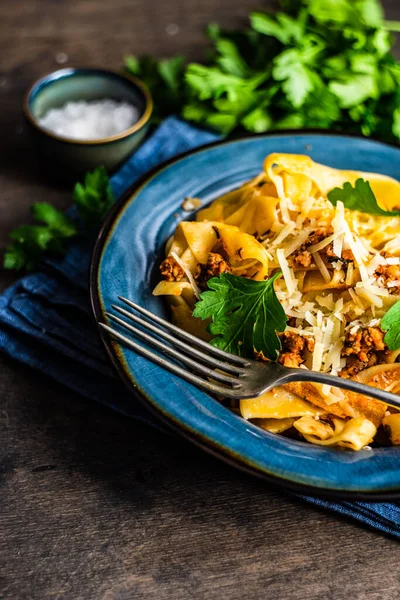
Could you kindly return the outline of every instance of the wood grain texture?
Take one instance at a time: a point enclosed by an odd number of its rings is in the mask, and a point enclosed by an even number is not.
[[[400,596],[399,543],[330,514],[320,511],[218,462],[180,440],[123,418],[85,400],[36,373],[5,358],[0,358],[0,599],[43,600],[187,600],[253,600],[388,599]],[[39,174],[23,129],[20,101],[27,86],[40,74],[57,68],[56,55],[64,51],[69,57],[67,64],[95,64],[119,67],[123,53],[147,52],[162,56],[181,52],[192,58],[200,57],[205,44],[202,31],[207,22],[215,20],[234,27],[243,22],[249,9],[268,4],[251,0],[57,0],[2,0],[0,27],[0,245],[4,246],[9,229],[29,218],[28,208],[32,201],[47,200],[66,207],[70,191],[52,186]],[[399,0],[386,1],[388,16],[400,19]],[[168,24],[178,25],[177,35],[167,35]],[[3,288],[11,277],[1,273],[0,284]]]

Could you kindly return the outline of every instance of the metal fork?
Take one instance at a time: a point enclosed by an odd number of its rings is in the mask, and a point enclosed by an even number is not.
[[[129,322],[107,311],[107,317],[146,343],[158,349],[167,356],[163,357],[113,328],[103,322],[99,323],[100,327],[121,343],[178,376],[207,391],[224,397],[241,399],[257,397],[275,387],[294,382],[313,382],[340,388],[371,397],[400,409],[400,396],[386,391],[350,380],[322,373],[299,368],[288,368],[273,362],[261,362],[236,356],[221,350],[181,329],[126,298],[117,297],[124,303],[136,312],[132,312],[116,305],[111,305],[114,310],[125,317]],[[136,327],[131,322],[140,326]]]

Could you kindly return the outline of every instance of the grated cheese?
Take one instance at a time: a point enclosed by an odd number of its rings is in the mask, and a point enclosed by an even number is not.
[[[314,252],[312,255],[315,262],[320,272],[326,283],[330,283],[331,279],[329,272],[320,255],[318,252]]]
[[[293,231],[295,228],[295,223],[291,221],[283,228],[276,238],[272,243],[273,246],[277,246],[283,242]]]
[[[321,389],[322,395],[324,395],[326,397],[330,395],[332,388],[332,386],[330,385],[324,384]]]
[[[360,307],[364,306],[362,304],[362,303],[357,295],[354,290],[350,288],[348,291],[354,302],[356,304]]]
[[[370,304],[376,307],[381,308],[383,305],[383,300],[379,297],[365,288],[361,287],[357,288],[356,289],[356,294],[360,297],[366,300]]]
[[[361,278],[362,281],[364,282],[368,282],[370,278],[370,276],[364,264],[363,263],[359,263],[359,271]]]
[[[342,255],[343,244],[344,234],[345,217],[344,206],[343,202],[338,201],[336,208],[335,216],[332,223],[333,228],[334,232],[337,236],[333,241],[333,250],[334,254],[340,258]]]
[[[320,371],[321,369],[323,352],[324,348],[322,343],[320,342],[316,342],[315,345],[312,358],[312,370],[316,371]]]
[[[385,265],[388,264],[386,259],[379,254],[376,254],[366,266],[367,271],[370,276],[375,273],[376,269],[381,265]]]
[[[352,262],[351,261],[348,265],[345,282],[347,286],[351,286],[353,282],[354,270],[354,263]]]
[[[336,375],[341,368],[341,353],[343,346],[343,341],[337,340],[332,346],[329,350],[324,364],[327,372],[330,368],[332,374]]]
[[[302,212],[304,215],[308,215],[313,207],[314,204],[316,200],[314,197],[310,196],[308,196],[308,197],[304,202],[302,206]]]
[[[171,255],[184,272],[192,288],[194,293],[199,300],[200,296],[201,291],[196,282],[192,274],[188,268],[185,265],[174,251],[172,251],[170,255]]]
[[[290,268],[284,253],[284,250],[281,248],[277,250],[276,254],[286,285],[290,297],[295,291],[297,284],[297,282]]]
[[[299,248],[302,246],[302,245],[306,240],[309,235],[309,231],[305,230],[299,233],[293,240],[285,249],[285,257],[289,256]]]
[[[295,327],[287,326],[285,331],[289,331],[303,336],[313,337],[313,332],[306,329],[302,329]]]
[[[281,197],[279,193],[280,198],[281,198],[279,207],[281,212],[282,220],[286,223],[292,222],[291,221],[291,220],[289,212],[288,204],[287,200],[282,193]],[[282,186],[282,191],[283,193],[283,184],[280,182]]]
[[[340,230],[339,232],[333,234],[322,240],[318,243],[309,247],[308,249],[310,253],[318,252],[327,246],[338,237],[344,234],[344,230]]]
[[[327,296],[316,296],[316,300],[320,305],[321,306],[326,308],[330,310],[333,310],[335,305],[332,294],[328,294]]]
[[[311,326],[315,327],[317,323],[317,319],[316,318],[311,312],[312,311],[307,310],[305,313],[305,319]]]

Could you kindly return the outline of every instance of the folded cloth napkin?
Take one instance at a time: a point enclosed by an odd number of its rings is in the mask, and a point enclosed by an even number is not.
[[[150,413],[121,386],[116,394],[116,382],[103,350],[91,313],[88,295],[88,272],[93,240],[77,240],[72,244],[65,258],[47,261],[42,271],[22,278],[0,296],[0,349],[10,356],[36,369],[89,398],[100,402],[127,415],[163,429]],[[179,153],[215,140],[215,135],[195,128],[175,118],[170,118],[164,122],[148,141],[132,156],[111,180],[113,191],[117,197],[144,173],[157,164]],[[400,507],[395,504],[381,503],[335,502],[300,496],[303,500],[355,519],[371,527],[400,538]]]

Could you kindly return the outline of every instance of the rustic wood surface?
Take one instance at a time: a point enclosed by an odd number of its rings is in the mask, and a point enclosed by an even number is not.
[[[118,600],[255,599],[313,600],[328,599],[374,600],[400,597],[399,543],[334,515],[315,509],[271,487],[242,474],[209,457],[184,442],[128,420],[83,399],[28,368],[2,357],[0,369],[0,505],[0,599]],[[53,70],[65,59],[67,65],[93,64],[119,68],[122,54],[144,52],[167,56],[180,52],[192,58],[200,56],[204,46],[203,28],[208,21],[219,21],[227,25],[240,25],[250,9],[264,4],[254,0],[84,0],[2,0],[0,24],[0,244],[4,246],[9,229],[28,219],[28,208],[32,201],[45,200],[66,207],[70,194],[47,183],[36,168],[21,118],[21,98],[28,85],[40,74]],[[400,19],[399,0],[385,1],[388,16]],[[2,272],[0,282],[3,288],[13,278]]]

